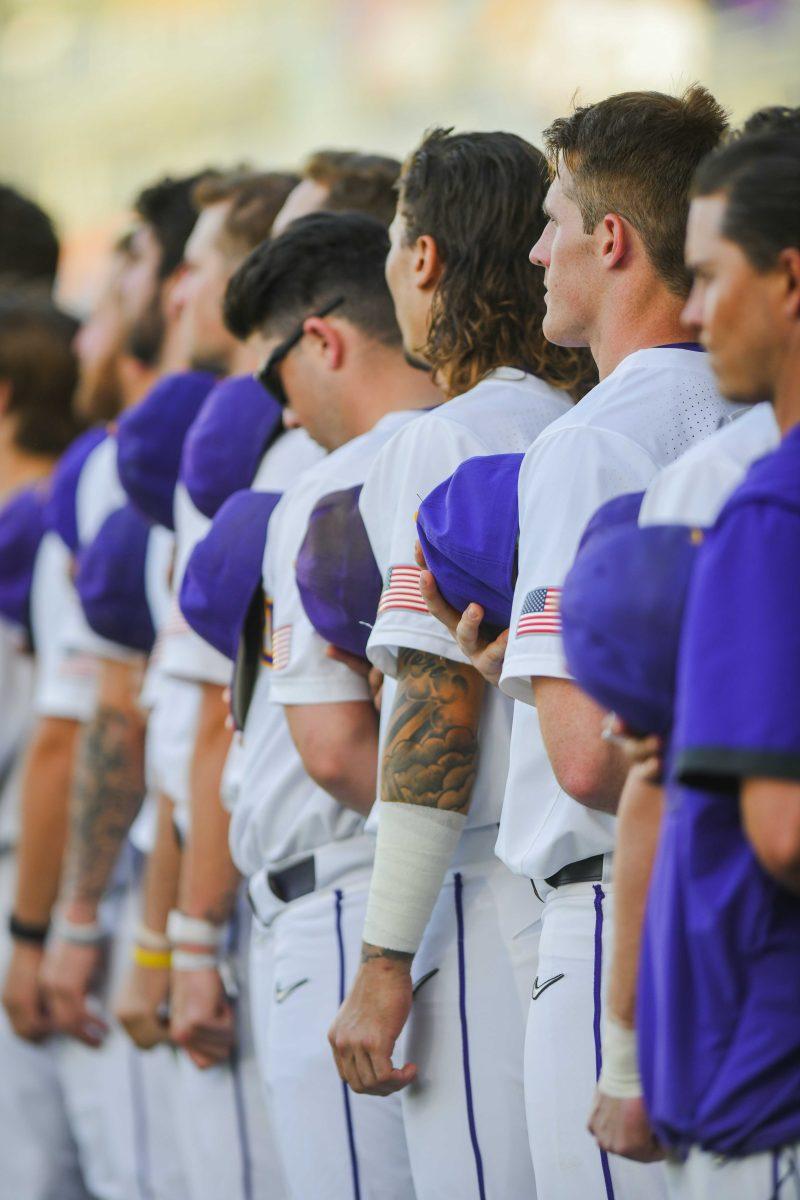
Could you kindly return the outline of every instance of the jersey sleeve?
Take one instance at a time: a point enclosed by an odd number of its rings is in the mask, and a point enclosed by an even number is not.
[[[430,614],[419,592],[420,568],[416,565],[415,550],[417,539],[416,516],[421,501],[466,459],[487,453],[479,438],[463,427],[432,414],[403,429],[378,454],[365,480],[359,506],[384,583],[376,619],[367,647],[368,658],[387,675],[397,675],[397,658],[400,648],[421,651],[464,663],[468,662],[443,624]]]
[[[366,680],[343,664],[327,657],[327,644],[314,628],[307,616],[297,586],[294,565],[307,528],[309,514],[318,497],[317,492],[309,493],[306,485],[299,497],[288,491],[272,515],[268,531],[265,558],[264,591],[271,604],[272,673],[270,683],[270,701],[282,705],[299,705],[370,700],[370,691]]]
[[[740,482],[745,469],[730,458],[694,455],[690,454],[661,470],[645,492],[639,517],[640,526],[677,523],[707,527],[713,524],[723,504]]]
[[[576,426],[542,434],[527,453],[520,472],[519,485],[520,536],[518,577],[513,601],[508,644],[500,686],[509,696],[533,704],[532,676],[569,678],[561,638],[560,593],[583,533],[592,515],[603,503],[623,493],[644,490],[655,472],[655,464],[647,453],[623,434],[590,426]]]
[[[74,646],[76,639],[70,635],[85,626],[78,597],[71,580],[69,552],[54,533],[47,533],[42,541],[35,564],[32,588],[32,619],[36,656],[35,710],[39,716],[88,721],[93,712],[96,700],[99,664],[96,655]],[[94,636],[86,627],[87,643]]]
[[[754,776],[800,781],[800,623],[797,618],[797,598],[800,593],[800,513],[762,502],[743,505],[725,513],[701,550],[690,593],[680,654],[675,739],[675,762],[679,779],[690,786],[736,789],[741,780]]]

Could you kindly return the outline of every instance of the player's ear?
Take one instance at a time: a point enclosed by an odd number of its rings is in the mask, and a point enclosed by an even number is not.
[[[608,269],[614,269],[622,263],[630,249],[632,229],[623,217],[617,213],[610,212],[605,215],[598,224],[595,232],[602,265]]]
[[[337,324],[320,317],[308,317],[303,326],[309,349],[312,353],[320,354],[326,367],[331,370],[337,370],[342,366],[345,355],[345,346],[344,337],[341,329]]]
[[[416,287],[422,290],[429,290],[437,286],[443,270],[443,263],[434,238],[429,235],[421,235],[414,244],[413,276]]]
[[[786,317],[791,321],[800,321],[800,251],[796,248],[785,248],[779,255],[778,263],[784,277],[786,290],[784,306]]]

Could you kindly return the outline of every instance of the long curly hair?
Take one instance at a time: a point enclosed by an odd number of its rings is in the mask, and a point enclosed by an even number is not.
[[[542,206],[550,177],[545,156],[521,137],[505,132],[454,133],[448,128],[428,130],[420,146],[408,157],[399,180],[399,209],[408,245],[424,234],[433,238],[444,267],[434,294],[424,356],[449,397],[464,393],[501,366],[520,366],[577,399],[597,381],[595,368],[587,351],[560,347],[547,342],[541,329],[545,311],[543,271],[530,265],[527,254],[546,224]]]

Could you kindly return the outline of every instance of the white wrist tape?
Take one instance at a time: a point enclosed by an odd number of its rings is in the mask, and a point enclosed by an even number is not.
[[[637,1035],[635,1030],[624,1026],[607,1012],[603,1020],[602,1043],[602,1068],[598,1084],[599,1089],[609,1097],[623,1099],[632,1099],[640,1097],[643,1089],[638,1067]]]
[[[178,910],[172,910],[169,914],[167,924],[167,937],[171,946],[184,945],[197,945],[216,950],[220,945],[225,935],[226,926],[215,925],[200,918],[189,917]]]
[[[215,969],[220,965],[215,955],[198,953],[175,949],[172,953],[171,968],[176,971],[189,971]]]
[[[363,935],[364,942],[387,949],[413,954],[418,949],[466,821],[466,815],[423,806],[394,802],[380,802],[377,843]]]
[[[100,924],[96,921],[89,923],[77,923],[70,920],[58,912],[52,924],[52,931],[57,938],[68,943],[79,945],[94,945],[103,941],[106,936],[106,932]]]
[[[154,930],[142,923],[140,923],[136,928],[134,936],[135,943],[144,948],[155,952],[166,951],[170,950],[170,944],[169,940],[164,933]]]

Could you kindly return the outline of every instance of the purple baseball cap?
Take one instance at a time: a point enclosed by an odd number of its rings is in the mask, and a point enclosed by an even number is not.
[[[703,534],[693,527],[666,525],[640,527],[628,523],[615,525],[595,534],[579,553],[565,581],[560,599],[564,649],[569,668],[579,685],[599,704],[617,713],[632,730],[640,734],[666,734],[672,726],[676,669],[682,620],[689,582]]]
[[[189,558],[181,585],[179,603],[186,621],[203,639],[231,660],[235,660],[245,616],[253,595],[261,580],[263,555],[269,518],[281,497],[279,493],[259,492],[244,489],[229,497],[219,510],[205,536],[194,548]]]
[[[295,563],[297,585],[302,604],[311,623],[319,634],[330,644],[364,658],[368,639],[375,619],[382,586],[381,575],[377,567],[358,506],[358,501],[362,488],[361,484],[329,494],[317,502],[310,515],[307,530]]]
[[[165,376],[157,382],[141,402],[121,415],[117,424],[116,435],[118,446],[117,466],[121,483],[135,507],[151,522],[174,529],[173,501],[185,438],[191,425],[198,415],[207,396],[218,380],[213,374],[201,371],[189,371]]]
[[[34,566],[39,546],[45,531],[44,507],[45,497],[43,490],[35,486],[22,488],[0,509],[0,616],[30,633],[30,599]]]
[[[155,631],[145,588],[146,559],[152,525],[129,503],[117,509],[108,516],[92,542],[78,555],[75,585],[89,626],[99,635],[111,641],[141,652],[150,653],[155,640]]]
[[[180,476],[196,508],[208,517],[213,517],[225,500],[235,492],[251,486],[262,457],[268,446],[283,429],[281,407],[252,375],[232,377],[219,382],[209,394],[185,441],[181,463]]]
[[[639,514],[644,496],[644,491],[624,493],[606,502],[597,509],[586,525],[579,544],[578,553],[597,535],[605,532],[606,530],[624,525],[635,525],[638,521]]]
[[[461,464],[453,474],[434,489],[421,503],[417,517],[417,528],[425,560],[444,598],[461,613],[472,601],[482,605],[487,623],[502,629],[508,628],[517,572],[517,544],[519,532],[518,495],[518,478],[523,455],[518,453],[475,457]]]
[[[77,490],[83,468],[88,458],[98,445],[109,436],[105,427],[97,427],[89,430],[74,440],[59,459],[51,480],[49,493],[45,506],[44,514],[46,527],[59,535],[72,554],[77,553],[80,544],[77,522],[76,499]]]

